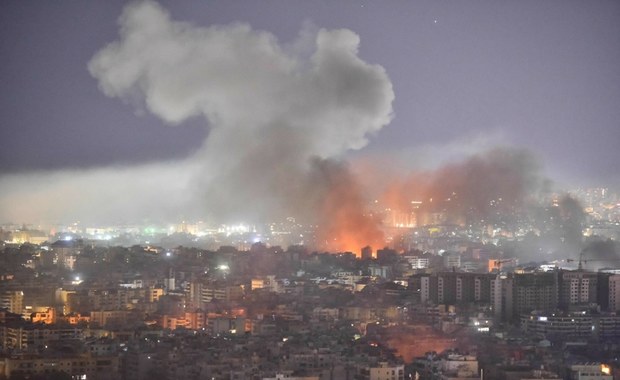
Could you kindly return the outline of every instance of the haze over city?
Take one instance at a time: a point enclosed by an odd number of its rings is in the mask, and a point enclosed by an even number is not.
[[[2,137],[0,218],[5,222],[31,223],[80,221],[102,223],[150,220],[213,219],[221,222],[264,221],[291,216],[313,223],[324,217],[320,210],[331,202],[364,214],[365,203],[395,189],[393,183],[432,176],[429,171],[449,165],[464,166],[474,158],[505,157],[503,165],[514,166],[512,182],[518,197],[577,186],[617,186],[619,84],[618,5],[613,2],[562,2],[438,4],[431,2],[414,2],[390,5],[352,1],[335,3],[275,2],[248,4],[221,2],[154,3],[36,4],[12,1],[3,5],[1,46],[5,57],[0,70],[5,88],[1,98]],[[485,181],[511,182],[498,176],[500,168],[478,168]]]

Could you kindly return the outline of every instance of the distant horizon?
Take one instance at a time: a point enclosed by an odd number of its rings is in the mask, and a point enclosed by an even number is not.
[[[39,220],[0,220],[0,227],[9,225],[16,226],[67,226],[78,225],[85,228],[108,227],[135,226],[139,225],[143,226],[148,225],[165,226],[186,224],[190,225],[203,224],[214,227],[217,226],[231,226],[235,225],[260,226],[283,222],[288,218],[298,219],[293,215],[277,219],[257,221],[252,221],[239,219],[234,221],[218,220],[205,214],[204,216],[188,217],[181,216],[164,219],[160,218],[140,217],[124,220],[120,215],[117,221],[106,220],[98,221],[85,218],[72,218],[49,220],[37,219]],[[574,197],[576,191],[597,190],[607,189],[611,196],[615,196],[620,205],[620,191],[615,190],[607,187],[589,187],[587,188],[574,188],[570,189],[549,191],[546,196],[559,195],[570,195]],[[367,205],[372,205],[372,199],[368,199]],[[576,199],[580,201],[578,197]]]

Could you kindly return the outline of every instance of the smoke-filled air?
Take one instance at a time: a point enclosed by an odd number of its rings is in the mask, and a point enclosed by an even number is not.
[[[404,210],[414,207],[420,210],[417,214],[424,220],[419,220],[417,224],[433,224],[428,218],[433,214],[442,213],[442,223],[461,224],[484,221],[489,222],[497,222],[496,218],[504,218],[524,210],[529,200],[536,199],[545,189],[547,182],[541,175],[537,161],[527,151],[505,148],[498,148],[471,156],[460,162],[450,163],[431,171],[415,172],[390,181],[382,200],[392,208]]]
[[[173,127],[190,119],[202,118],[209,133],[200,148],[182,161],[129,167],[92,169],[84,172],[59,172],[6,176],[0,184],[2,214],[9,219],[73,219],[105,221],[130,221],[142,218],[207,218],[223,223],[242,221],[260,223],[292,217],[317,227],[315,240],[320,249],[357,251],[366,244],[380,249],[385,243],[384,215],[369,206],[372,199],[389,209],[410,213],[415,207],[418,225],[440,223],[502,222],[497,218],[522,217],[530,199],[546,187],[533,156],[521,150],[499,148],[429,171],[410,174],[376,168],[382,174],[373,179],[372,170],[365,172],[363,180],[345,159],[347,152],[362,149],[393,117],[392,103],[395,97],[390,79],[381,65],[364,62],[358,55],[360,39],[353,31],[304,28],[295,42],[280,42],[274,35],[242,23],[202,27],[172,20],[170,14],[156,2],[144,1],[127,5],[119,20],[119,38],[97,51],[88,64],[88,70],[105,96],[118,98],[141,111],[151,112]],[[375,181],[372,195],[363,186]]]
[[[271,33],[255,30],[243,23],[203,28],[171,20],[169,14],[156,3],[142,2],[127,7],[120,19],[120,38],[98,52],[88,66],[104,94],[135,102],[172,125],[194,117],[204,117],[209,129],[208,139],[191,160],[198,163],[190,184],[194,199],[206,214],[224,222],[242,220],[265,221],[292,216],[330,228],[336,239],[348,239],[335,223],[350,231],[364,225],[362,230],[375,235],[374,225],[365,223],[362,200],[346,165],[338,162],[346,151],[362,148],[371,136],[391,121],[394,95],[391,83],[383,67],[365,62],[358,57],[359,37],[350,30],[317,30],[311,37],[305,29],[297,42],[284,46]]]

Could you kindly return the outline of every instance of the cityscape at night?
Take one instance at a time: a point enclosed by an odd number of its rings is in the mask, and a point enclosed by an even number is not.
[[[497,1],[321,1],[137,0],[36,2],[11,0],[0,3],[0,144],[0,379],[141,380],[426,380],[620,379],[620,45],[620,2],[600,0]]]

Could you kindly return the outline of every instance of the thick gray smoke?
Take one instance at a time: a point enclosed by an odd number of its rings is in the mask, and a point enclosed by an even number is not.
[[[358,56],[359,36],[348,30],[319,30],[315,36],[311,54],[299,54],[293,49],[286,49],[271,33],[254,30],[246,24],[204,27],[173,21],[166,10],[154,2],[139,2],[126,7],[120,19],[120,39],[99,51],[90,62],[88,68],[106,95],[141,102],[146,109],[172,125],[197,116],[206,117],[210,131],[203,147],[192,160],[200,164],[193,185],[195,199],[203,201],[205,212],[220,219],[252,218],[259,219],[300,213],[299,207],[313,190],[308,178],[313,160],[337,158],[346,151],[363,147],[368,137],[391,121],[394,95],[391,83],[382,67],[364,62]]]

